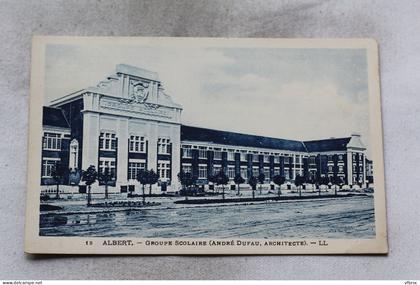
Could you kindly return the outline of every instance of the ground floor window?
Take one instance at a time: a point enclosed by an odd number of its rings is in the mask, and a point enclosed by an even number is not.
[[[265,181],[268,182],[270,181],[270,168],[268,167],[264,167],[264,169]]]
[[[115,158],[101,157],[100,156],[99,163],[99,170],[98,168],[99,173],[104,173],[106,168],[107,170],[108,168],[108,173],[110,174],[111,178],[115,179],[116,169],[116,162]]]
[[[185,173],[192,173],[192,169],[191,164],[182,164],[182,171]]]
[[[228,166],[228,175],[229,179],[234,179],[235,175],[235,167],[233,166]]]
[[[213,168],[213,173],[214,175],[220,172],[222,169],[221,165],[214,165]]]
[[[170,165],[170,161],[166,161],[160,160],[158,162],[158,174],[160,179],[169,179],[170,177],[170,170],[171,172]]]
[[[258,166],[254,166],[252,169],[252,173],[254,177],[258,177],[259,173],[259,167]]]
[[[285,180],[286,179],[290,179],[290,172],[288,168],[284,169]]]
[[[58,159],[50,158],[52,159],[43,159],[42,162],[41,176],[44,177],[51,177],[52,175],[52,171],[54,168],[57,162],[61,161]]]
[[[200,164],[198,170],[198,177],[199,179],[203,179],[207,178],[207,165],[205,164]]]
[[[241,167],[240,170],[241,177],[245,179],[245,181],[248,177],[247,167],[245,166],[243,167]]]
[[[145,160],[130,160],[128,164],[128,179],[136,180],[139,173],[144,170],[146,169],[146,164]]]

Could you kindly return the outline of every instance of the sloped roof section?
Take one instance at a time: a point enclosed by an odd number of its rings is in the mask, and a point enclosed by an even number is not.
[[[186,140],[208,142],[218,144],[263,148],[271,149],[286,150],[306,152],[306,150],[302,142],[298,141],[282,139],[237,133],[204,128],[181,125],[181,142]]]
[[[49,126],[65,128],[70,128],[70,126],[62,110],[57,108],[43,106],[43,126]]]
[[[303,142],[308,152],[316,152],[335,151],[343,151],[347,149],[347,145],[352,137],[346,137],[344,138],[337,138],[320,140],[306,141]]]

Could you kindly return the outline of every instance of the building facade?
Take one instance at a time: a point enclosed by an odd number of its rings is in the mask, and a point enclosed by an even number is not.
[[[177,176],[180,171],[189,172],[196,176],[199,185],[208,185],[208,178],[222,169],[232,181],[235,175],[240,174],[244,179],[264,173],[268,185],[275,175],[282,175],[291,183],[298,174],[307,178],[325,176],[336,179],[341,179],[343,184],[352,185],[364,183],[366,179],[366,150],[359,135],[355,134],[349,137],[310,141],[297,141],[243,134],[182,125],[181,120],[182,106],[173,102],[170,96],[166,94],[157,73],[131,66],[121,64],[116,66],[115,73],[94,87],[84,89],[53,100],[49,106],[43,108],[43,139],[41,185],[51,184],[51,165],[58,161],[68,166],[68,172],[63,179],[63,184],[80,184],[80,175],[71,175],[94,165],[101,173],[107,168],[111,174],[114,191],[127,191],[127,187],[138,185],[136,178],[139,172],[146,169],[153,169],[159,174],[159,185],[165,185],[165,189],[176,191],[180,188]]]

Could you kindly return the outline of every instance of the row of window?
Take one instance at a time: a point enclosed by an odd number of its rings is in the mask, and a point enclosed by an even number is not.
[[[198,179],[207,179],[208,177],[207,164],[198,164]],[[236,174],[235,170],[235,166],[228,165],[226,174],[232,181]],[[246,179],[248,178],[248,170],[246,166],[240,166],[240,173],[243,178]],[[190,173],[192,172],[192,168],[191,164],[187,164],[183,163],[182,168],[183,172]],[[222,165],[213,165],[213,175],[219,173],[222,169]],[[259,167],[252,167],[252,175],[256,177],[261,173]],[[267,180],[269,180],[270,174],[270,167],[264,167],[263,172]],[[274,175],[280,175],[280,168],[275,166],[274,171]],[[289,169],[285,169],[285,177],[289,180]]]
[[[182,158],[192,158],[192,149],[190,148],[183,148],[182,154]],[[207,159],[207,150],[205,149],[198,149],[198,158],[201,159]],[[222,160],[223,155],[223,151],[213,151],[215,161],[216,160]],[[230,161],[234,161],[235,159],[235,152],[231,151],[227,151],[227,160]],[[248,153],[245,153],[241,152],[240,155],[240,160],[243,161],[247,161],[248,159]],[[257,154],[251,154],[252,156],[252,161],[255,162],[259,162],[259,155]],[[292,162],[293,158],[294,157],[284,157],[284,163],[288,164]],[[262,160],[266,163],[270,163],[270,159],[269,155],[264,155]],[[280,163],[280,157],[278,156],[274,156],[274,163]],[[301,160],[299,156],[298,155],[295,159],[295,164],[300,164]]]
[[[115,133],[105,132],[101,132],[99,139],[99,149],[107,151],[115,151],[117,146],[117,139]],[[129,152],[144,153],[146,152],[146,140],[144,136],[136,135],[130,135],[129,140]],[[170,154],[170,140],[166,138],[158,138],[158,154]]]

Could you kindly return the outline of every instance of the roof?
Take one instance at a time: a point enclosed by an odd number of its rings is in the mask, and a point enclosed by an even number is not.
[[[43,126],[47,125],[49,126],[65,128],[70,128],[70,126],[63,112],[63,110],[56,108],[43,106]]]
[[[333,151],[337,151],[346,150],[351,137],[348,137],[344,138],[338,138],[319,140],[305,141],[303,142],[305,145],[308,152],[316,152]]]
[[[253,135],[236,133],[232,132],[211,129],[196,127],[181,125],[181,141],[185,140],[196,141],[209,142],[217,144],[234,145],[248,147],[253,147],[286,150],[306,152],[303,142],[299,141],[282,139]]]

